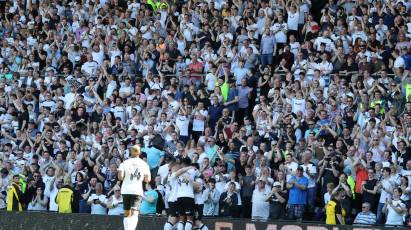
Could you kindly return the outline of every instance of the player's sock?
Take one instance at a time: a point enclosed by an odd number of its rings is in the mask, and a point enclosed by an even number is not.
[[[138,222],[138,213],[133,213],[135,214],[131,216],[130,225],[130,229],[132,230],[136,230]]]
[[[184,222],[180,221],[177,226],[177,230],[184,230]]]
[[[129,217],[124,217],[123,221],[124,229],[125,230],[129,230],[130,223],[130,219],[132,218]]]
[[[186,221],[185,228],[185,230],[192,230],[193,225],[191,221]]]
[[[167,221],[164,226],[164,230],[172,230],[174,226],[173,224],[168,221]]]

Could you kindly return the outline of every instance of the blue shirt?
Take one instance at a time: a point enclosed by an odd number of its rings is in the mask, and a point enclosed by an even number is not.
[[[272,55],[274,51],[274,47],[276,43],[275,37],[270,35],[263,35],[261,41],[260,46],[260,50],[261,54],[268,54]]]
[[[214,146],[207,149],[205,153],[206,153],[208,158],[209,158],[211,165],[213,165],[214,164],[217,157],[217,147],[219,146],[215,145]]]
[[[218,106],[212,105],[209,108],[209,114],[210,118],[209,121],[209,125],[210,127],[214,127],[216,124],[216,123],[221,116],[222,114],[223,106],[219,104]]]
[[[288,204],[301,205],[306,204],[307,190],[302,190],[294,185],[290,190]],[[307,178],[304,176],[298,179],[297,178],[296,176],[292,176],[290,180],[287,182],[289,183],[293,180],[295,180],[297,184],[302,185],[303,185],[307,188],[309,182]]]
[[[251,88],[247,87],[249,86],[243,87],[244,86],[239,86],[238,88],[237,86],[238,93],[238,101],[239,99],[238,106],[240,108],[248,108],[249,104],[249,100],[248,96],[251,91]]]
[[[225,154],[225,156],[226,156],[228,160],[235,160],[239,157],[239,153],[234,151],[230,151]],[[235,170],[235,164],[229,161],[227,163],[227,171],[230,172]]]
[[[141,204],[140,211],[141,214],[145,215],[154,214],[156,213],[156,209],[158,197],[158,193],[154,190],[149,190],[151,191],[147,191],[144,193],[146,197],[150,197],[154,199],[154,201],[155,202],[151,203],[144,199],[143,200]]]
[[[227,103],[228,102],[235,100],[235,97],[239,96],[238,95],[237,89],[235,88],[229,88],[227,99]],[[236,111],[238,108],[238,102],[228,105],[228,109],[231,111]]]
[[[164,155],[164,152],[154,147],[149,147],[151,148],[143,148],[143,150],[147,155],[147,163],[151,169],[155,168],[159,166],[161,157],[165,156]]]

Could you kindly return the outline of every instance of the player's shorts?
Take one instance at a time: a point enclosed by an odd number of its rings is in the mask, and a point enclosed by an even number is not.
[[[173,217],[175,217],[179,216],[178,209],[178,205],[177,201],[173,202],[168,202],[169,207],[167,211],[167,214]]]
[[[178,214],[181,215],[193,216],[195,213],[195,203],[194,198],[186,197],[182,197],[177,199],[178,210]]]
[[[139,210],[142,199],[142,197],[138,195],[130,194],[124,194],[122,195],[123,201],[124,210],[129,210],[133,209],[135,210]]]

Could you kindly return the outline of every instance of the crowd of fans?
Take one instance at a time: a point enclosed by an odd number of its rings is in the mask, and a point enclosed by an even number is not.
[[[141,214],[164,214],[168,208],[170,170],[180,162],[188,162],[196,168],[196,204],[204,216],[240,217],[258,219],[316,220],[329,224],[364,224],[411,225],[411,145],[411,78],[409,72],[411,65],[411,3],[404,0],[338,0],[320,1],[300,0],[222,0],[214,1],[190,0],[186,1],[64,0],[0,0],[0,127],[0,208],[11,210],[33,210],[121,215],[123,210],[117,168],[129,155],[129,147],[139,143],[152,174],[153,182],[146,185],[146,193],[141,208]]]

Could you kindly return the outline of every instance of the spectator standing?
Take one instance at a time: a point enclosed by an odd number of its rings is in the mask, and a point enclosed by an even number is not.
[[[402,194],[402,189],[400,188],[394,188],[393,190],[393,194],[392,198],[388,197],[386,201],[383,208],[383,212],[387,214],[385,225],[388,226],[392,226],[396,225],[398,226],[403,225],[403,216],[407,211],[406,206],[400,199],[400,198]]]
[[[91,204],[91,214],[98,214],[100,215],[107,214],[107,208],[106,210],[107,205],[106,204],[107,200],[105,195],[103,193],[103,186],[99,181],[96,185],[95,189],[95,193],[92,193],[88,199],[87,202],[90,206]]]
[[[331,195],[331,199],[326,205],[326,224],[332,224],[330,225],[340,224],[344,225],[345,223],[345,218],[346,212],[343,208],[340,202],[340,201],[343,195],[344,197],[346,192],[341,189],[336,191]]]
[[[19,177],[18,175],[14,175],[12,178],[12,184],[7,187],[7,211],[22,211],[22,206],[23,194],[21,190],[19,179]]]
[[[215,187],[216,182],[214,178],[210,178],[207,184],[208,187],[204,190],[203,195],[204,202],[203,213],[204,216],[218,216],[219,205],[220,193]]]
[[[146,153],[147,155],[147,162],[150,167],[151,176],[152,174],[154,179],[157,174],[157,172],[159,167],[162,163],[164,159],[164,152],[160,150],[153,146],[149,146],[151,147],[145,148],[142,151]]]
[[[238,196],[236,192],[235,191],[235,186],[236,186],[234,182],[229,182],[227,191],[223,192],[220,197],[219,204],[220,212],[219,210],[219,215],[223,217],[233,217],[237,211],[236,208],[238,208]]]
[[[309,182],[307,178],[303,175],[304,169],[300,166],[299,166],[296,171],[296,175],[291,177],[287,182],[287,188],[289,189],[288,210],[288,218],[292,220],[296,219],[301,220],[303,216],[304,209],[307,201],[307,187]]]
[[[391,169],[389,168],[384,168],[383,171],[383,176],[381,181],[378,185],[378,188],[381,193],[378,206],[377,213],[377,223],[383,223],[383,207],[386,206],[386,202],[390,199],[392,199],[393,190],[395,183],[392,177],[391,176]]]
[[[367,203],[371,205],[371,210],[374,212],[378,211],[377,210],[377,203],[378,193],[377,195],[378,187],[378,181],[375,177],[375,170],[371,168],[372,169],[368,169],[368,180],[367,180],[363,182],[362,191],[362,199],[363,203]]]
[[[273,187],[270,194],[269,195],[267,201],[271,202],[270,203],[270,218],[274,220],[281,219],[285,216],[286,210],[286,208],[287,194],[285,189],[284,191],[280,182],[277,181],[273,183]]]
[[[244,218],[251,218],[252,204],[252,200],[253,192],[255,188],[256,176],[252,174],[252,170],[250,166],[246,164],[245,169],[246,175],[241,177],[240,181],[241,189],[241,198],[243,205],[244,208],[242,213]]]
[[[70,185],[70,179],[66,177],[64,180],[64,184],[63,185],[59,190],[56,197],[56,202],[58,206],[58,212],[61,213],[72,213],[73,209],[74,192],[73,191]]]
[[[124,211],[123,206],[123,201],[120,191],[121,193],[121,188],[117,185],[116,184],[113,188],[113,190],[114,194],[110,196],[110,197],[107,201],[108,215],[122,215]]]
[[[252,203],[252,216],[251,214],[252,219],[257,220],[266,220],[269,218],[270,210],[270,205],[268,201],[267,200],[270,194],[270,189],[266,186],[266,182],[265,178],[259,178],[258,183],[254,191],[253,190]]]

